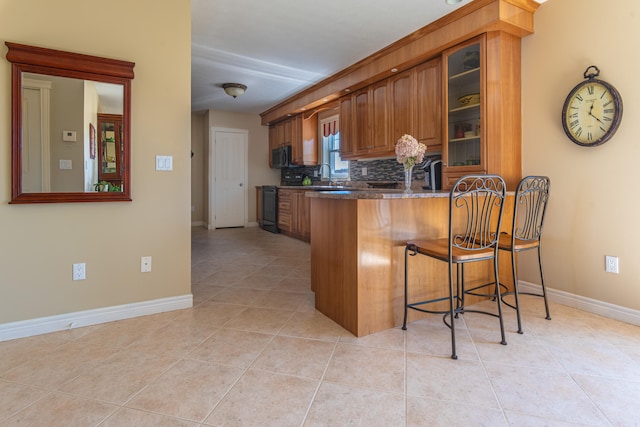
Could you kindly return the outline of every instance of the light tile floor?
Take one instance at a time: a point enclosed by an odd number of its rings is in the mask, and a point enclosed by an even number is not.
[[[464,425],[481,426],[640,426],[640,328],[552,303],[552,321],[545,320],[540,298],[524,297],[524,335],[515,334],[514,311],[507,309],[508,346],[500,346],[494,318],[468,313],[459,322],[458,361],[450,359],[449,332],[437,316],[411,323],[406,333],[398,328],[357,339],[314,309],[314,297],[310,290],[310,245],[282,236],[253,228],[210,231],[193,229],[192,275],[194,308],[0,343],[0,426],[38,426],[417,426]]]

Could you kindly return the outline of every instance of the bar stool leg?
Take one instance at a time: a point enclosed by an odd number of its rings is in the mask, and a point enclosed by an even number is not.
[[[408,246],[405,246],[405,254],[404,277],[404,318],[402,328],[404,330],[408,330],[406,325],[407,323],[408,309],[407,305],[408,303],[408,253],[409,249]]]
[[[500,342],[503,346],[507,344],[505,335],[503,318],[502,313],[501,301],[500,290],[500,286],[498,270],[498,257],[497,254],[494,258],[494,266],[495,288],[495,297],[497,301],[499,322],[500,324],[501,335],[502,341]]]
[[[515,310],[516,308],[517,321],[518,329],[516,333],[523,334],[521,318],[519,302],[518,283],[516,265],[516,255],[514,251],[510,251],[512,264],[512,271],[514,284]]]
[[[551,320],[549,308],[547,298],[546,288],[544,283],[543,270],[541,256],[541,246],[539,245],[537,249],[538,254],[539,266],[541,281],[542,290],[545,307],[546,313],[546,318],[547,320]]]
[[[449,282],[450,298],[449,298],[451,326],[450,327],[451,331],[452,353],[451,359],[457,359],[455,340],[455,329],[454,316],[458,316],[455,312],[454,303],[454,296],[453,273],[453,266],[450,262],[449,267]],[[459,281],[460,277],[456,277],[456,280]]]

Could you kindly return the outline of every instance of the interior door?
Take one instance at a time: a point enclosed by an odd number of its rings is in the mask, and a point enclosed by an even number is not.
[[[247,132],[242,130],[214,130],[214,153],[215,158],[213,174],[214,178],[214,195],[209,199],[214,201],[214,208],[210,211],[215,212],[214,224],[215,228],[244,227],[246,219],[247,189],[246,185],[247,145]]]
[[[50,96],[49,92],[51,83],[47,81],[38,81],[24,78],[22,94],[22,136],[22,192],[26,193],[35,192],[50,192],[51,181],[50,170],[50,119],[49,102]]]

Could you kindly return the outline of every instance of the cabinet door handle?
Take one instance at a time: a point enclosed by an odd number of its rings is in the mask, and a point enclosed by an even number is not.
[[[240,183],[239,186],[242,187],[243,185],[243,183]]]

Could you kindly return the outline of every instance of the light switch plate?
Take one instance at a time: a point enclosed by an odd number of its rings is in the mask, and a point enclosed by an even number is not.
[[[62,170],[68,170],[72,169],[72,160],[68,160],[60,159],[59,162],[59,168]]]

